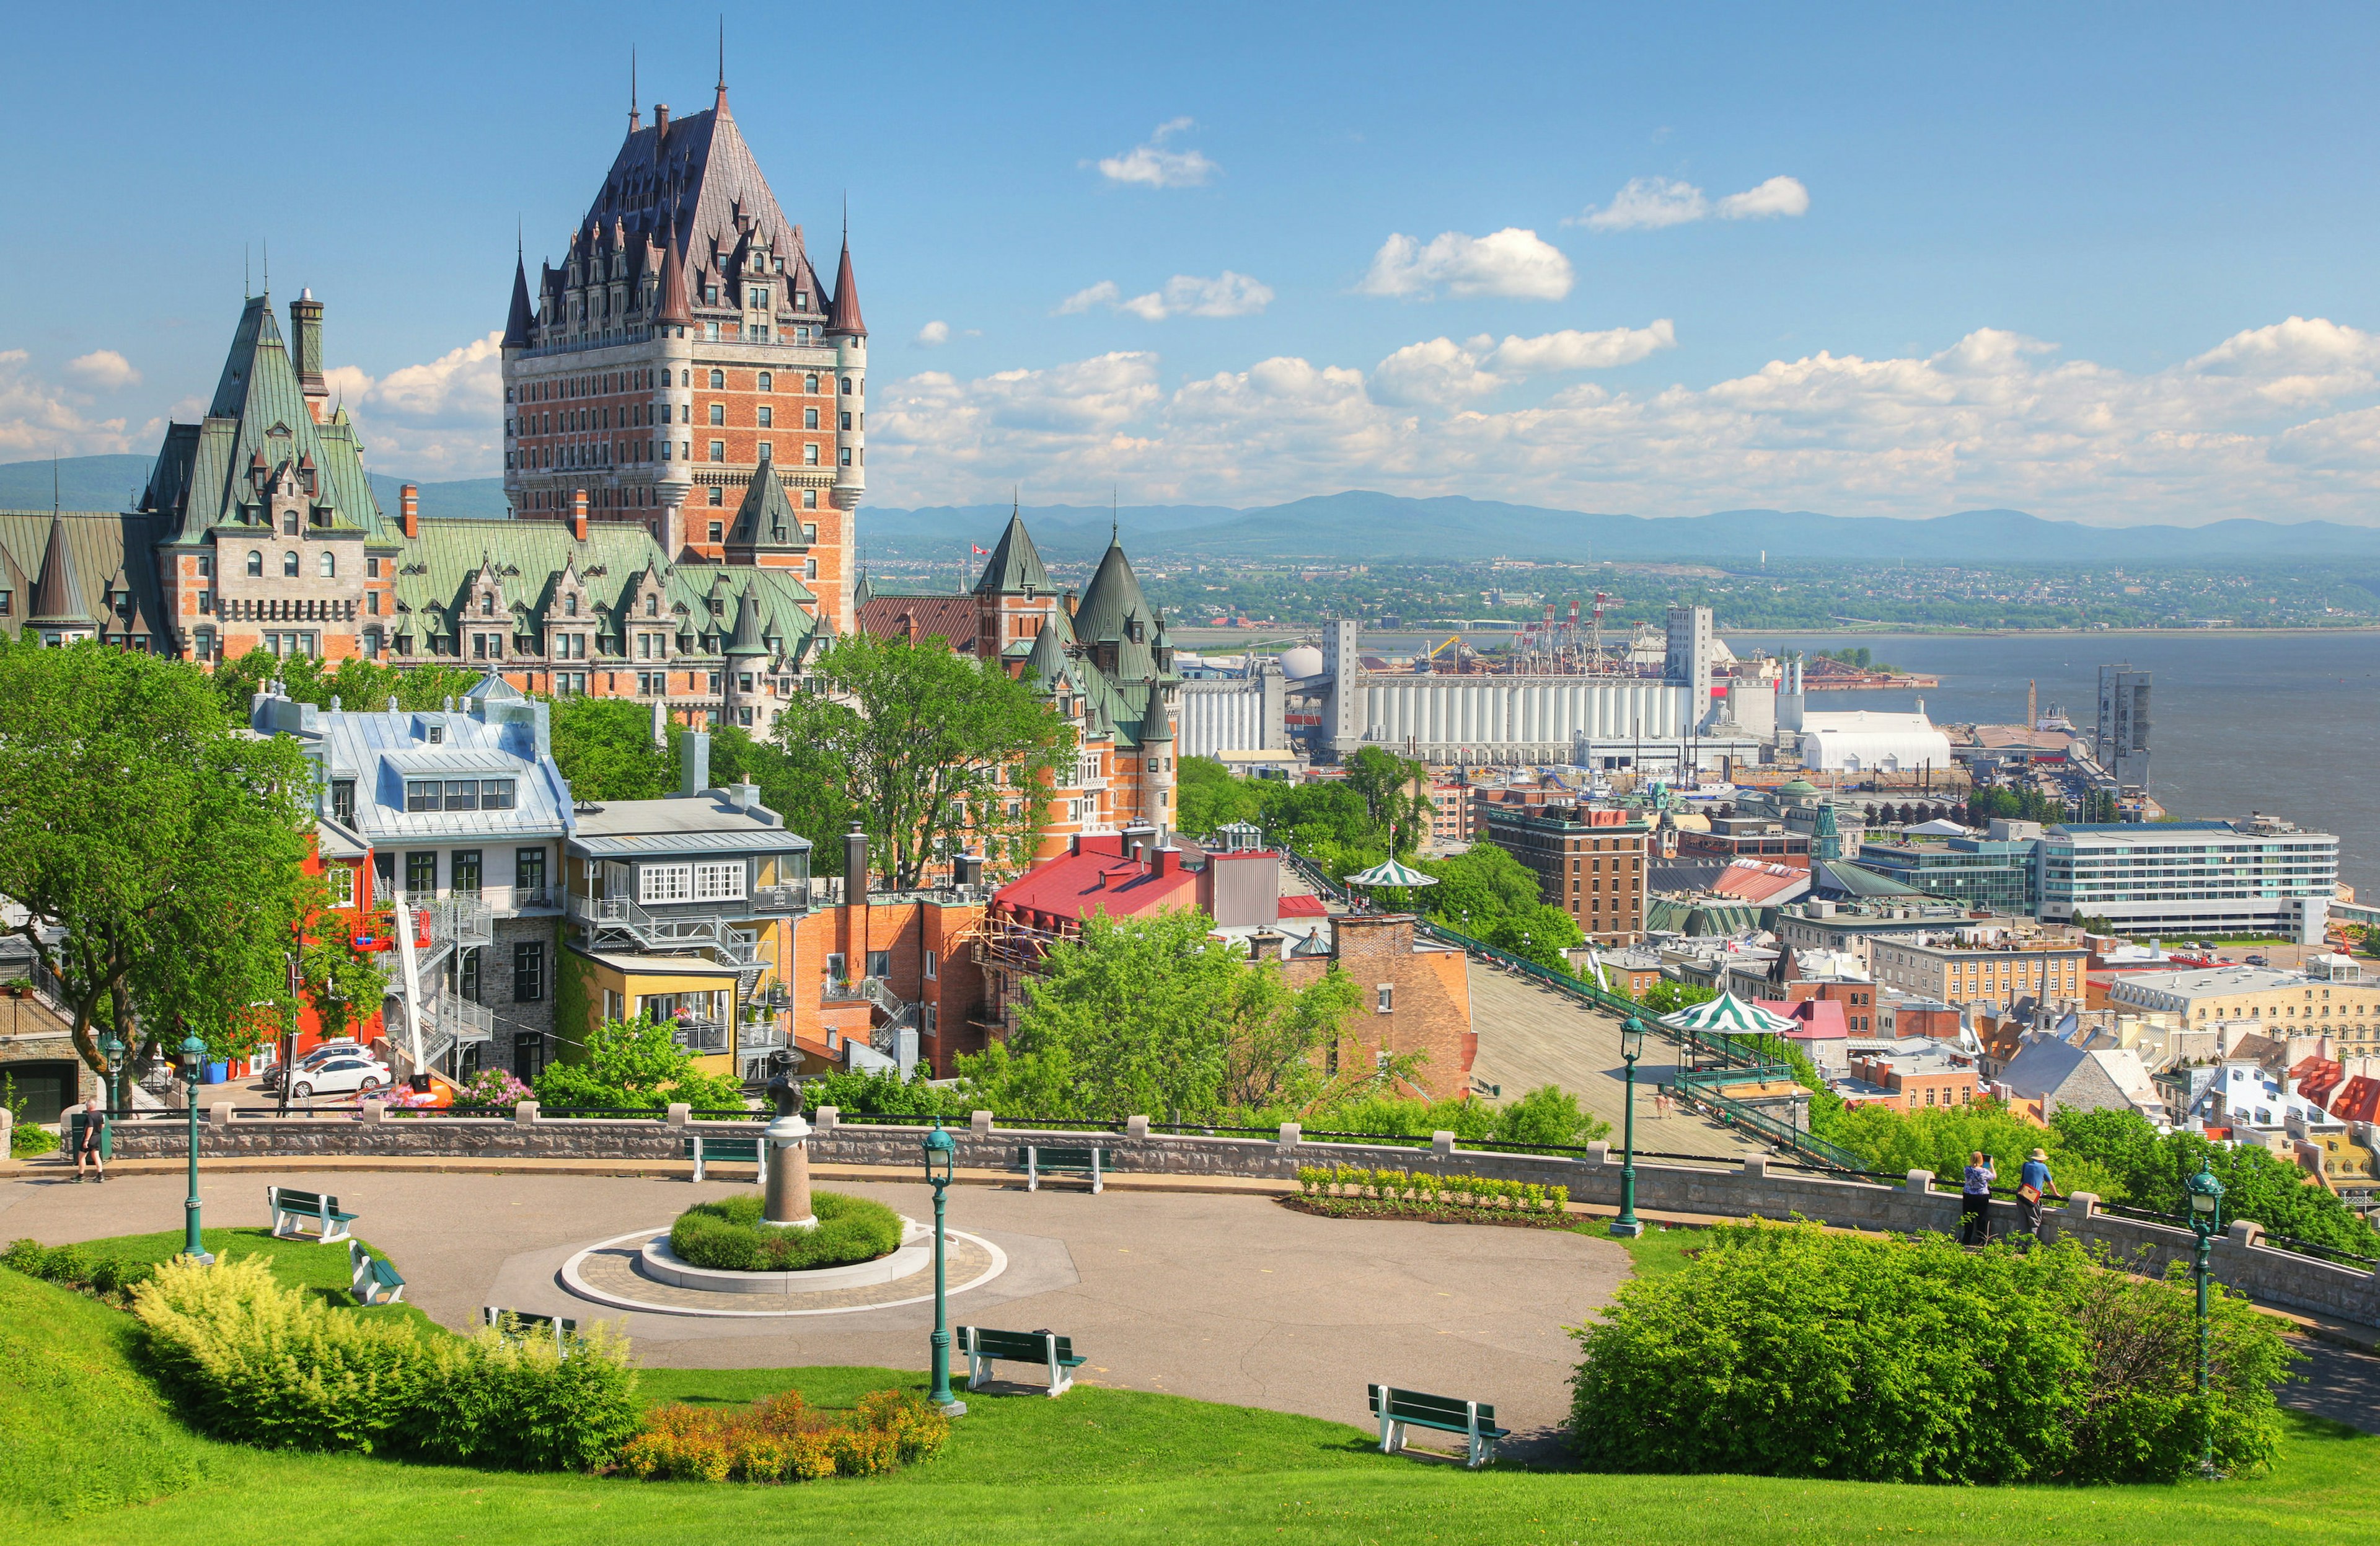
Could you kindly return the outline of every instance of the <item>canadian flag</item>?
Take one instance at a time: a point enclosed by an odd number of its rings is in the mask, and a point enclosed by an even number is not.
[[[986,549],[971,544],[971,554],[978,555],[988,555],[990,550]]]

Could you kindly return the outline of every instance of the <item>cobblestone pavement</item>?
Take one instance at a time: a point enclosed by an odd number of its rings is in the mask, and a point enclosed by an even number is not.
[[[951,1303],[953,1321],[1067,1333],[1088,1359],[1079,1381],[1310,1414],[1365,1427],[1366,1382],[1387,1382],[1497,1404],[1500,1418],[1537,1448],[1565,1415],[1573,1344],[1565,1332],[1607,1302],[1627,1269],[1625,1252],[1612,1244],[1562,1232],[1310,1217],[1260,1197],[965,1187],[951,1194],[950,1223],[1000,1246],[1010,1264],[997,1279]],[[267,1183],[332,1190],[360,1218],[356,1233],[390,1253],[408,1280],[407,1297],[448,1327],[471,1328],[484,1305],[596,1318],[557,1278],[571,1255],[631,1229],[662,1226],[693,1201],[750,1189],[723,1183],[540,1175],[292,1173],[201,1174],[201,1197],[209,1224],[265,1224]],[[774,1367],[807,1363],[925,1367],[932,1306],[922,1304],[842,1315],[749,1321],[633,1314],[624,1318],[644,1362],[673,1367]],[[178,1176],[140,1174],[98,1186],[49,1178],[0,1180],[0,1238],[31,1236],[49,1243],[179,1228],[184,1183]],[[915,1219],[932,1216],[928,1187],[839,1181],[834,1188],[871,1197]]]

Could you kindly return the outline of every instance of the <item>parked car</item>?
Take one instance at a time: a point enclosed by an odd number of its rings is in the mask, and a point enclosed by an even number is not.
[[[370,1090],[386,1086],[394,1077],[388,1065],[362,1053],[351,1052],[348,1055],[333,1057],[312,1070],[299,1068],[292,1077],[291,1095],[304,1100],[317,1094]]]
[[[300,1073],[318,1068],[334,1058],[369,1055],[359,1044],[352,1040],[344,1039],[321,1044],[308,1051],[297,1060],[295,1066]],[[285,1070],[278,1065],[267,1070],[263,1077],[266,1089],[278,1089]]]
[[[2266,967],[2270,964],[2268,958],[2265,956],[2257,954],[2250,954],[2245,958],[2245,963],[2250,966],[2256,967]]]

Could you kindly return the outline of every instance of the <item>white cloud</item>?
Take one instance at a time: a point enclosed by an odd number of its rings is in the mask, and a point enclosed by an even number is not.
[[[86,396],[46,380],[31,369],[31,356],[23,349],[0,349],[0,459],[28,459],[58,454],[78,455],[128,452],[140,448],[125,417],[94,418],[90,412]]]
[[[1444,337],[1407,346],[1379,363],[1369,379],[1370,390],[1380,401],[1411,405],[1454,405],[1498,391],[1531,375],[1613,368],[1636,362],[1675,345],[1674,326],[1669,319],[1660,319],[1645,328],[1585,332],[1567,330],[1529,337],[1508,335],[1500,343],[1485,334],[1460,344]]]
[[[928,321],[918,331],[915,340],[918,345],[926,347],[937,347],[948,341],[953,333],[949,324],[941,320]]]
[[[1368,373],[1292,356],[1161,387],[1155,356],[1128,353],[970,381],[929,374],[880,388],[896,428],[876,436],[871,497],[890,505],[958,501],[1020,479],[1060,499],[1092,500],[1119,479],[1151,499],[1258,504],[1358,486],[1665,517],[1759,505],[1911,517],[1999,505],[2106,524],[2318,517],[2368,523],[2380,506],[2380,336],[2320,319],[2295,318],[2233,335],[2178,367],[2138,373],[2065,357],[2054,345],[2005,330],[1978,330],[1927,356],[1872,359],[1817,351],[1705,384],[1626,392],[1579,380],[1490,409],[1488,396],[1555,374],[1639,362],[1675,344],[1666,320],[1640,328],[1425,341],[1393,352]]]
[[[1557,300],[1570,293],[1574,276],[1568,258],[1531,230],[1509,226],[1482,237],[1449,231],[1424,244],[1410,236],[1394,234],[1380,247],[1357,290],[1366,294],[1416,298],[1432,296],[1440,285],[1456,297],[1488,296]]]
[[[1772,177],[1753,189],[1720,198],[1713,208],[1718,218],[1734,220],[1803,216],[1810,207],[1810,197],[1804,185],[1790,176]]]
[[[500,332],[492,331],[428,362],[402,367],[376,379],[352,364],[330,367],[323,372],[334,399],[345,407],[356,421],[370,468],[377,471],[431,477],[488,476],[500,469],[503,404]]]
[[[1275,297],[1272,289],[1249,276],[1227,270],[1212,279],[1181,274],[1172,277],[1161,290],[1126,298],[1115,281],[1102,281],[1066,298],[1056,310],[1056,315],[1077,314],[1100,307],[1156,322],[1173,315],[1226,318],[1261,313]]]
[[[99,349],[74,359],[66,367],[67,373],[80,384],[93,390],[111,391],[140,384],[142,379],[140,372],[119,352],[108,349]]]
[[[1178,151],[1166,149],[1164,143],[1170,137],[1194,126],[1194,121],[1185,116],[1157,126],[1148,141],[1122,155],[1101,158],[1096,164],[1102,175],[1113,183],[1159,189],[1187,187],[1203,185],[1221,168],[1197,150]]]
[[[1712,218],[1737,220],[1802,216],[1811,205],[1806,187],[1791,177],[1778,175],[1745,191],[1709,200],[1699,187],[1679,180],[1658,177],[1633,177],[1604,208],[1593,208],[1564,224],[1581,224],[1598,230],[1655,229]]]

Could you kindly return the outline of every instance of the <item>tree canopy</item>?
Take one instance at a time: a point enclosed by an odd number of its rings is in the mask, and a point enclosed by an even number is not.
[[[977,844],[996,861],[1017,866],[1030,858],[1048,819],[1050,775],[1075,752],[1074,732],[1029,687],[931,639],[918,643],[862,634],[841,638],[819,657],[808,675],[817,691],[795,696],[780,713],[773,739],[787,781],[834,794],[786,817],[788,824],[827,849],[839,834],[803,825],[845,810],[863,822],[878,872],[895,888],[918,884],[929,863],[957,848]]]
[[[738,1110],[744,1105],[741,1086],[733,1077],[708,1074],[695,1067],[693,1054],[674,1040],[670,1025],[644,1018],[627,1021],[609,1020],[586,1039],[583,1059],[552,1062],[539,1076],[535,1088],[540,1102],[554,1109],[657,1109],[682,1101],[698,1109]]]
[[[240,657],[219,663],[208,678],[231,719],[245,724],[253,694],[276,679],[292,700],[327,707],[334,696],[346,710],[380,710],[394,696],[401,709],[419,712],[438,709],[447,698],[466,695],[485,675],[456,665],[423,665],[401,670],[355,656],[342,661],[334,669],[326,669],[326,662],[310,655],[276,656],[260,647]]]
[[[287,1004],[285,950],[305,915],[301,867],[316,795],[310,765],[292,739],[249,737],[225,711],[217,686],[194,666],[156,656],[84,644],[60,649],[14,648],[0,651],[0,887],[28,916],[14,927],[65,987],[77,1052],[98,1071],[94,1025],[112,1025],[129,1044],[198,1032],[219,1057],[246,1052],[274,1017],[255,1013],[261,1004]]]

